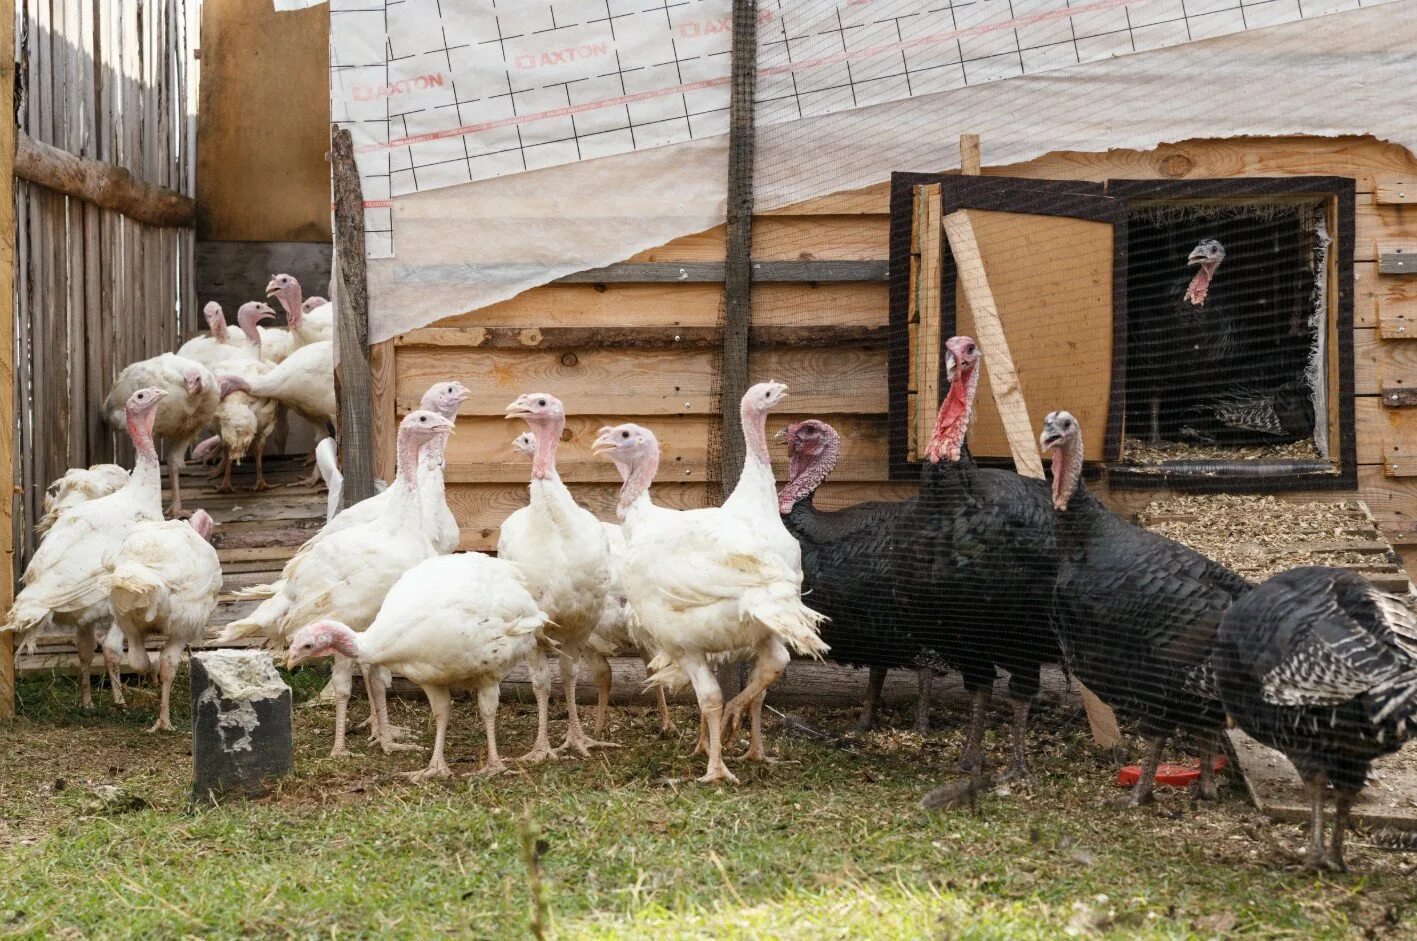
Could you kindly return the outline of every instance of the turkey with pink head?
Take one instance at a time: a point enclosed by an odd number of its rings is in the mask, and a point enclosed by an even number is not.
[[[300,284],[292,275],[282,273],[273,275],[267,286],[267,296],[276,298],[285,310],[291,331],[302,345],[333,339],[333,307],[327,302],[310,308],[304,304]]]
[[[118,430],[126,424],[125,404],[136,390],[152,387],[160,388],[167,393],[158,403],[152,434],[168,443],[167,463],[172,497],[169,513],[175,517],[182,513],[180,474],[188,450],[201,432],[214,419],[220,399],[217,378],[208,368],[193,360],[168,353],[129,365],[119,375],[104,402],[104,412],[110,426]]]
[[[548,616],[537,606],[517,569],[504,561],[475,552],[428,559],[404,574],[393,586],[373,623],[362,633],[335,621],[323,620],[301,629],[291,640],[287,666],[333,653],[356,662],[372,677],[397,672],[422,687],[437,723],[433,751],[427,769],[410,774],[415,780],[451,775],[443,753],[451,705],[450,689],[467,688],[475,690],[486,733],[488,758],[479,773],[489,775],[508,769],[497,750],[495,723],[501,680],[542,641]]]
[[[608,657],[634,652],[645,664],[646,677],[651,673],[650,663],[656,652],[637,624],[621,583],[620,568],[622,564],[625,542],[620,524],[601,521],[610,549],[611,577],[601,618],[583,650],[593,680],[597,686],[598,698],[594,729],[595,736],[603,735],[608,723],[609,703],[613,682],[613,673]],[[656,695],[661,737],[668,737],[675,729],[668,707],[663,685],[656,684],[653,689]],[[537,448],[536,436],[529,431],[513,440],[513,451],[534,459]],[[626,468],[617,465],[623,477]]]
[[[502,523],[498,543],[498,556],[519,567],[537,604],[552,619],[546,633],[559,648],[559,667],[567,704],[568,729],[562,747],[587,756],[590,748],[609,744],[590,738],[581,727],[575,697],[576,666],[589,639],[601,619],[611,581],[610,549],[604,529],[595,516],[576,502],[557,474],[555,456],[565,424],[565,411],[560,399],[548,393],[531,393],[520,396],[506,407],[506,418],[526,421],[537,441],[527,506],[514,512]],[[538,711],[538,733],[532,749],[521,760],[542,761],[556,756],[549,742],[548,710],[551,676],[546,650],[539,646],[531,653],[530,667]]]
[[[223,579],[220,562],[210,541],[215,523],[205,511],[197,510],[188,521],[152,521],[136,524],[105,562],[107,595],[117,627],[127,642],[130,660],[139,673],[148,673],[153,667],[145,644],[151,635],[162,635],[162,647],[156,666],[161,688],[159,717],[149,731],[172,730],[170,707],[171,686],[184,649],[201,640],[215,610]]]
[[[222,307],[215,301],[206,304],[202,312],[210,330],[208,334],[196,337],[182,344],[176,354],[196,361],[214,371],[223,363],[233,358],[252,359],[257,355],[254,346],[244,333],[230,331]]]
[[[828,650],[817,632],[822,616],[804,605],[800,594],[801,575],[791,569],[762,531],[723,507],[682,511],[655,506],[649,492],[659,464],[659,443],[651,431],[633,423],[603,429],[595,442],[596,451],[609,456],[628,470],[617,510],[624,524],[626,547],[621,573],[623,587],[643,629],[662,653],[664,667],[650,680],[669,683],[682,672],[693,686],[707,729],[708,769],[701,781],[737,781],[721,759],[724,724],[750,705],[779,677],[789,658],[788,649],[818,658]],[[710,658],[745,649],[755,650],[758,659],[746,687],[726,706]],[[745,758],[766,760],[759,741]]]
[[[358,632],[371,625],[387,593],[402,574],[436,553],[426,531],[419,491],[419,453],[432,442],[446,438],[454,423],[436,413],[421,410],[410,413],[401,423],[396,446],[398,473],[376,518],[330,535],[286,564],[273,596],[262,602],[253,613],[229,625],[219,639],[225,643],[257,636],[274,645],[282,645],[301,627],[319,619],[339,619]],[[347,710],[354,664],[350,659],[337,656],[334,674],[336,705],[335,737],[332,755],[347,755],[345,740]],[[382,696],[374,697],[374,733],[387,752],[395,748],[381,708]]]
[[[108,601],[105,558],[138,524],[162,519],[160,463],[153,442],[153,428],[161,402],[170,394],[157,386],[134,390],[125,404],[126,425],[137,453],[136,464],[126,483],[112,494],[74,506],[60,516],[32,558],[22,577],[22,587],[0,630],[15,632],[18,647],[31,646],[42,630],[52,623],[73,629],[81,665],[80,676],[81,706],[92,707],[89,667],[96,645],[95,629],[111,625],[112,617]],[[116,673],[116,658],[109,669]]]

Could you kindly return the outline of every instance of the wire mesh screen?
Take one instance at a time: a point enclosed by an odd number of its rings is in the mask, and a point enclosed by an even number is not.
[[[937,43],[914,32],[911,16],[882,16],[861,29],[893,24],[898,59],[853,62],[844,22],[802,2],[759,5],[757,133],[731,155],[730,174],[755,172],[754,278],[749,381],[785,381],[789,396],[767,423],[784,438],[772,451],[783,523],[800,544],[804,602],[822,614],[829,659],[871,669],[862,727],[879,721],[876,698],[885,669],[920,670],[923,700],[932,675],[961,678],[969,703],[959,716],[961,768],[1027,772],[1031,709],[1043,674],[1083,689],[1098,740],[1110,739],[1108,712],[1145,741],[1133,800],[1147,801],[1162,755],[1185,754],[1198,789],[1209,796],[1225,718],[1287,755],[1308,784],[1358,788],[1369,759],[1398,748],[1417,705],[1417,655],[1407,597],[1394,601],[1350,563],[1299,569],[1276,561],[1324,561],[1325,527],[1274,526],[1265,563],[1223,534],[1168,531],[1169,524],[1262,514],[1280,504],[1253,492],[1354,490],[1354,180],[1321,158],[1270,176],[1147,150],[1121,151],[1104,131],[1085,143],[1060,132],[1057,153],[1008,167],[978,166],[979,151],[941,139],[935,124],[981,132],[984,153],[1007,151],[1033,121],[1114,109],[1107,84],[1075,81],[1039,115],[970,89],[1006,59],[1026,60],[1039,36],[1019,29]],[[945,104],[856,108],[848,119],[814,120],[815,110],[873,87],[917,82],[962,89]],[[807,54],[835,58],[830,82],[799,67]],[[864,168],[890,161],[891,182],[861,185]],[[1206,492],[1172,508],[1165,487]],[[1069,694],[1046,700],[1076,720],[1079,705]],[[1269,141],[1235,145],[1262,161]],[[990,708],[996,683],[1010,709]]]

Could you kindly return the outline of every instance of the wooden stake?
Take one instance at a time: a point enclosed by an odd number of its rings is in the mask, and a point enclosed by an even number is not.
[[[372,379],[367,347],[368,310],[363,199],[350,131],[332,126],[332,178],[335,209],[335,259],[334,300],[338,363],[335,374],[339,413],[339,450],[344,478],[341,503],[347,507],[374,495],[372,422],[373,418]]]
[[[961,174],[975,176],[981,174],[981,162],[980,135],[967,133],[960,135]]]
[[[14,299],[15,248],[14,165],[16,145],[16,130],[14,120],[14,17],[9,17],[0,27],[0,113],[6,116],[0,123],[0,297]],[[8,312],[0,320],[0,386],[5,392],[0,397],[0,462],[0,467],[13,468],[14,388],[13,334],[15,318]],[[16,497],[11,493],[0,504],[0,609],[7,613],[13,601],[14,573],[14,508]],[[0,634],[0,719],[12,719],[15,714],[14,633]]]

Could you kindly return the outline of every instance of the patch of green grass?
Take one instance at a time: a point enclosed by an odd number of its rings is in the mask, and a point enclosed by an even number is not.
[[[1104,806],[1113,770],[1092,759],[1079,721],[1043,710],[1037,726],[1034,781],[981,799],[976,812],[926,813],[917,803],[958,753],[957,731],[924,739],[903,733],[869,736],[846,748],[792,737],[773,741],[780,763],[761,770],[730,761],[744,784],[720,789],[691,783],[703,761],[690,755],[695,713],[676,708],[683,734],[671,742],[655,740],[652,710],[616,710],[609,736],[627,747],[590,760],[557,762],[498,779],[408,784],[394,773],[419,767],[427,755],[370,752],[345,760],[327,759],[331,710],[317,705],[296,708],[297,772],[264,801],[192,808],[185,802],[191,769],[186,735],[145,736],[147,718],[104,709],[89,717],[71,709],[73,687],[47,692],[47,679],[21,683],[25,716],[4,734],[14,746],[0,756],[0,869],[0,937],[236,937],[373,935],[411,938],[442,934],[495,939],[529,937],[530,892],[520,851],[523,820],[533,818],[544,840],[550,926],[557,938],[1052,939],[1069,933],[1111,938],[1324,938],[1417,936],[1410,860],[1357,846],[1350,858],[1355,875],[1323,878],[1297,870],[1274,844],[1298,841],[1298,827],[1275,827],[1255,816],[1233,784],[1219,805],[1194,808],[1184,794],[1165,793],[1156,809],[1121,813]],[[481,757],[480,723],[466,700],[456,704],[449,756],[459,770],[472,770]],[[510,757],[531,745],[533,712],[511,700],[502,709],[503,750]],[[395,717],[428,738],[422,702],[395,702]],[[812,725],[844,731],[854,716],[845,711],[811,711]],[[306,670],[293,678],[304,701],[322,686],[323,676]],[[145,712],[152,696],[139,690],[132,713]]]

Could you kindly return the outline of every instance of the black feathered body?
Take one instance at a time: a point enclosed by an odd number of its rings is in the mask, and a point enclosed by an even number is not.
[[[1312,438],[1315,424],[1312,394],[1307,381],[1300,378],[1272,387],[1237,384],[1211,396],[1188,410],[1182,432],[1183,438],[1226,444],[1284,443]]]
[[[804,601],[829,619],[821,625],[821,637],[830,647],[829,659],[852,665],[885,668],[914,667],[922,662],[921,639],[910,614],[896,602],[891,589],[894,573],[890,544],[894,517],[914,504],[914,499],[903,502],[873,501],[834,511],[817,510],[810,495],[796,503],[783,522],[802,547]]]
[[[1396,599],[1383,595],[1357,573],[1330,567],[1304,567],[1274,576],[1234,604],[1222,622],[1215,662],[1219,690],[1227,712],[1245,733],[1285,754],[1306,780],[1324,772],[1335,787],[1355,791],[1364,785],[1372,759],[1397,750],[1417,729],[1417,619]]]
[[[999,668],[1010,674],[1010,694],[1027,699],[1038,691],[1040,665],[1060,660],[1058,645],[1050,627],[1049,608],[1058,559],[1053,533],[1050,493],[1047,483],[1004,470],[977,468],[967,454],[959,461],[923,465],[921,491],[911,510],[896,517],[891,545],[898,578],[895,596],[921,619],[925,645],[937,652],[945,664],[961,672],[967,689],[974,690],[992,683]]]
[[[1222,616],[1232,603],[1252,587],[1243,578],[1202,555],[1174,541],[1131,524],[1102,506],[1081,484],[1064,512],[1057,514],[1056,526],[1060,563],[1055,593],[1055,625],[1070,671],[1114,710],[1138,722],[1145,737],[1165,736],[1178,728],[1198,732],[1219,729],[1225,716],[1215,688],[1210,659]]]
[[[1241,347],[1233,321],[1233,306],[1227,301],[1223,271],[1217,271],[1203,305],[1192,304],[1185,296],[1194,274],[1178,279],[1165,295],[1166,302],[1155,307],[1136,311],[1129,327],[1128,354],[1139,368],[1138,375],[1145,377],[1146,393],[1157,398],[1162,436],[1173,439],[1183,426],[1186,411],[1231,384],[1243,381],[1244,376],[1236,373]]]

